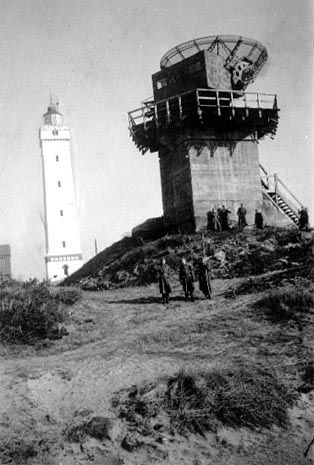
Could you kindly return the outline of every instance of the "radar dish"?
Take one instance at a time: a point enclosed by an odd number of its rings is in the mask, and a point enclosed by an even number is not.
[[[160,62],[161,69],[167,68],[201,51],[209,51],[225,58],[225,67],[231,72],[234,88],[241,88],[246,87],[251,81],[252,83],[267,60],[267,50],[260,42],[240,36],[234,36],[220,35],[218,36],[210,36],[194,39],[180,44],[174,47],[164,54]]]

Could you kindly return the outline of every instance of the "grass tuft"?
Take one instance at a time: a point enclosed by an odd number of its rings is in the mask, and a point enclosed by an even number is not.
[[[218,423],[236,428],[245,426],[250,428],[263,427],[268,428],[274,425],[284,426],[287,422],[287,407],[292,404],[294,397],[285,386],[279,383],[272,373],[262,370],[258,370],[252,367],[247,367],[233,370],[219,370],[203,373],[192,373],[181,372],[158,383],[137,387],[130,389],[125,397],[116,397],[114,405],[118,410],[120,417],[125,419],[128,423],[137,426],[138,431],[146,435],[155,433],[153,420],[157,417],[168,417],[169,425],[163,424],[159,429],[174,429],[180,433],[191,432],[204,435],[206,431],[216,430]]]
[[[29,460],[37,456],[39,451],[33,442],[28,442],[22,438],[10,438],[0,443],[0,463],[3,465],[25,465]]]
[[[66,429],[65,434],[66,437],[69,442],[82,442],[88,436],[92,437],[99,440],[110,439],[110,435],[109,432],[112,426],[111,420],[107,418],[101,417],[94,417],[90,420],[78,425],[72,426]]]
[[[258,301],[255,305],[256,308],[261,310],[270,321],[274,323],[286,323],[290,321],[293,321],[300,324],[304,322],[306,316],[312,312],[313,308],[313,294],[307,290],[297,290],[299,289],[287,290],[284,289],[276,291],[270,293]]]

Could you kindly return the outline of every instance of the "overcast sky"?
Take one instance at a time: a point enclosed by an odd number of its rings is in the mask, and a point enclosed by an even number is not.
[[[98,241],[99,250],[119,239],[134,226],[147,218],[162,215],[160,179],[157,155],[148,152],[144,157],[138,152],[128,135],[127,111],[137,108],[142,100],[152,95],[151,74],[158,70],[160,57],[170,48],[179,43],[196,37],[221,34],[238,34],[258,40],[266,46],[269,56],[268,62],[250,89],[278,94],[278,102],[281,109],[279,127],[275,140],[266,139],[259,144],[261,161],[270,172],[277,172],[300,200],[309,207],[313,216],[313,9],[311,0],[40,0],[0,0],[0,203],[0,243],[11,244],[13,273],[15,278],[44,277],[44,259],[43,197],[38,129],[49,101],[49,89],[60,102],[60,109],[73,133],[73,153],[81,237],[84,259],[88,260],[94,254],[94,238]]]

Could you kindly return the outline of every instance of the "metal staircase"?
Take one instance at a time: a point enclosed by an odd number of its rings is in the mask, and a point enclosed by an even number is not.
[[[278,176],[277,174],[269,175],[263,166],[261,164],[259,165],[261,172],[261,181],[263,196],[271,202],[274,206],[288,217],[295,225],[299,226],[299,214],[298,212],[302,206],[301,202],[299,201]]]

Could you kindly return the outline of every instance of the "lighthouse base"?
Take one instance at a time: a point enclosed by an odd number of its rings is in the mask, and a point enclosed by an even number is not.
[[[48,280],[53,283],[57,283],[63,280],[72,274],[76,271],[83,266],[82,254],[72,254],[70,255],[46,255],[46,271]]]

